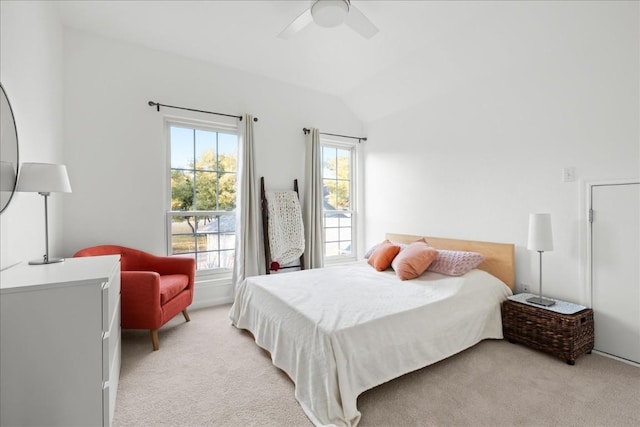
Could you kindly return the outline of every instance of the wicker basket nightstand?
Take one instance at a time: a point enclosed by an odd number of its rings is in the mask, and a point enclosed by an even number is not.
[[[503,336],[510,341],[524,344],[530,347],[550,353],[563,359],[570,365],[574,365],[576,357],[586,353],[590,353],[594,346],[594,325],[592,309],[587,308],[574,314],[562,314],[541,307],[537,307],[506,299],[502,306]]]

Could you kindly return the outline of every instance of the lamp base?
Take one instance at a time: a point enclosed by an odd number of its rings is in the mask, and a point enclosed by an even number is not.
[[[547,299],[540,297],[531,297],[526,299],[526,301],[530,303],[547,307],[549,306],[553,306],[555,303],[555,301]]]
[[[47,259],[45,258],[41,260],[35,260],[29,261],[29,265],[41,265],[57,263],[63,262],[66,260],[62,258],[55,258]]]

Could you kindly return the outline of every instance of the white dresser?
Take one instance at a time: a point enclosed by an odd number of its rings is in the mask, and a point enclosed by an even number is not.
[[[70,258],[61,263],[46,265],[19,264],[0,273],[0,426],[110,426],[113,418],[120,370],[120,269],[119,254],[94,257]]]

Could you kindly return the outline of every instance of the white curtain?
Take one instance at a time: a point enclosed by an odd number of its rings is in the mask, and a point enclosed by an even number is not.
[[[238,158],[236,224],[236,236],[235,259],[232,279],[234,288],[238,287],[245,278],[266,273],[264,261],[264,249],[261,225],[261,209],[256,180],[253,129],[253,119],[252,115],[244,114],[240,129],[240,138]]]
[[[321,171],[322,166],[319,130],[311,127],[311,131],[305,136],[306,153],[305,172],[305,188],[304,213],[305,235],[305,250],[303,259],[305,269],[320,268],[324,266],[323,243],[323,188]]]

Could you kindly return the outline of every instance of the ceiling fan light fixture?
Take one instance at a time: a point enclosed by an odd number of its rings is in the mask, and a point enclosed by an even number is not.
[[[347,0],[317,0],[311,7],[311,12],[314,22],[318,25],[324,27],[334,27],[340,25],[345,21],[349,11],[349,4]]]

